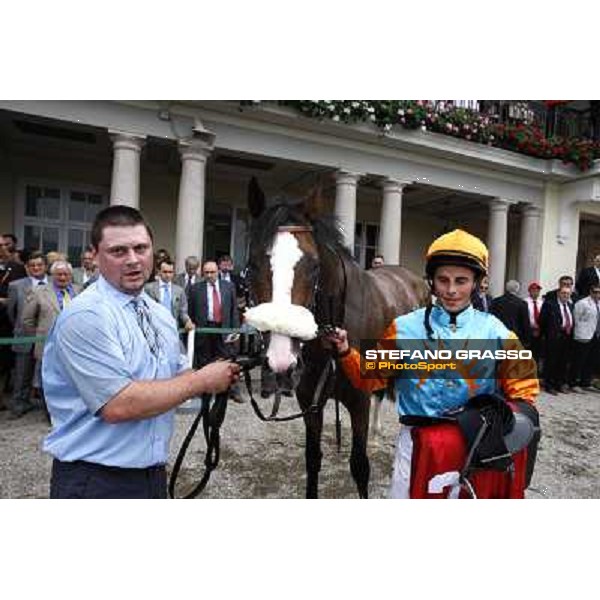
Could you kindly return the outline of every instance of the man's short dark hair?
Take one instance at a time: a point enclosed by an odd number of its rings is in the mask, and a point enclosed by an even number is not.
[[[572,276],[568,275],[564,275],[559,278],[559,284],[564,281],[568,280],[572,282],[574,281],[574,278]]]
[[[47,265],[47,258],[45,254],[41,251],[37,250],[36,250],[29,252],[26,263],[33,260],[42,259],[45,265]]]
[[[159,270],[163,265],[167,264],[166,265],[173,267],[175,266],[174,261],[169,258],[170,259],[164,259],[160,261],[160,264],[158,268]]]
[[[228,254],[222,254],[224,255],[220,255],[217,261],[216,260],[217,264],[223,261],[228,261],[233,262],[233,261],[232,257]]]
[[[92,247],[97,250],[103,235],[103,230],[107,227],[112,227],[144,225],[152,242],[153,240],[153,232],[140,211],[129,206],[123,205],[112,205],[102,210],[97,214],[92,226],[90,243]]]
[[[14,247],[16,247],[18,239],[17,238],[13,233],[5,233],[1,235],[1,237],[8,238],[12,241]]]

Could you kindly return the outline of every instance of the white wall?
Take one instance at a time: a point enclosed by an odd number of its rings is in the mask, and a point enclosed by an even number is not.
[[[542,228],[542,249],[540,276],[541,283],[544,292],[555,288],[559,277],[567,274],[575,276],[579,223],[579,209],[576,203],[565,201],[561,193],[561,188],[558,184],[550,183],[546,187]]]

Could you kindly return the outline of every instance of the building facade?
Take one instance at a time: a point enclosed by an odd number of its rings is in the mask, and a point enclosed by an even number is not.
[[[141,208],[154,228],[157,247],[165,247],[176,257],[178,271],[189,254],[208,258],[229,252],[238,268],[244,265],[249,218],[246,205],[246,189],[251,176],[256,176],[268,196],[304,196],[317,181],[323,182],[328,208],[339,217],[349,246],[363,267],[379,251],[389,264],[401,264],[422,274],[426,248],[435,236],[459,226],[482,238],[490,249],[491,292],[499,295],[507,278],[517,279],[524,285],[539,278],[546,289],[554,286],[560,274],[574,274],[600,252],[600,165],[583,173],[558,161],[539,159],[435,133],[394,128],[384,134],[369,123],[351,125],[308,118],[291,109],[275,105],[242,106],[236,102],[197,101],[181,102],[137,101],[4,101],[0,102],[0,231],[15,231],[21,247],[63,250],[76,265],[97,211],[113,202]]]

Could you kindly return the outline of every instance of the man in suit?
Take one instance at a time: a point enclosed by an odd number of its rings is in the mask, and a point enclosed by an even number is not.
[[[544,300],[540,295],[542,287],[538,281],[532,281],[528,287],[528,297],[524,300],[527,303],[529,319],[532,334],[531,343],[531,349],[539,371],[540,367],[540,360],[542,348],[542,341],[540,327],[540,315]]]
[[[22,337],[26,335],[23,323],[23,311],[27,298],[32,295],[37,287],[47,285],[48,281],[46,274],[47,264],[45,255],[39,251],[34,251],[29,256],[26,267],[29,276],[12,282],[8,285],[8,297],[7,310],[9,318],[13,326],[13,337]],[[13,381],[13,391],[10,403],[11,414],[10,418],[18,418],[37,407],[31,400],[31,396],[35,362],[33,344],[14,344],[12,348],[15,358]]]
[[[573,334],[573,304],[570,298],[570,287],[559,288],[558,295],[550,299],[546,297],[540,313],[540,329],[544,342],[544,381],[546,392],[556,396],[558,392],[568,393],[566,382],[568,369],[571,357],[571,349]]]
[[[558,287],[548,292],[544,297],[545,300],[556,300],[557,296],[559,290],[563,288],[568,288],[570,292],[570,301],[575,304],[580,298],[579,294],[574,290],[574,283],[573,278],[569,275],[564,275],[559,278],[558,283]]]
[[[198,275],[199,261],[196,256],[188,256],[185,260],[185,272],[176,275],[173,282],[184,289],[189,303],[189,295],[191,287],[196,283],[200,281],[200,276]]]
[[[569,375],[569,384],[574,392],[579,393],[586,391],[597,391],[591,384],[593,371],[598,364],[598,357],[600,349],[600,283],[591,285],[589,295],[577,302],[574,307],[573,358]]]
[[[81,267],[73,269],[73,283],[82,286],[93,280],[96,280],[98,275],[97,266],[94,262],[94,256],[92,246],[88,246],[81,255]]]
[[[234,265],[231,256],[227,255],[222,255],[217,261],[219,272],[219,279],[230,282],[234,285],[236,296],[236,300],[239,310],[242,311],[245,307],[245,296],[244,283],[241,276],[238,274],[234,273]]]
[[[234,285],[228,281],[218,279],[218,267],[215,261],[209,260],[204,263],[202,268],[203,280],[194,284],[190,289],[189,302],[189,316],[198,328],[238,328],[240,322]],[[231,358],[234,354],[233,347],[225,343],[224,336],[216,334],[203,334],[196,332],[195,344],[194,367],[199,368],[219,358]],[[231,398],[238,402],[242,401],[238,386],[234,386],[231,390]]]
[[[164,260],[161,264],[155,281],[146,284],[145,289],[148,294],[157,302],[166,307],[171,313],[177,322],[179,328],[184,328],[187,332],[193,330],[195,326],[188,314],[188,304],[187,297],[183,288],[173,283],[174,274],[174,263],[169,260]]]
[[[471,301],[474,308],[483,312],[490,312],[490,309],[492,301],[492,296],[488,293],[489,287],[489,279],[485,276],[480,282],[478,288],[472,293]]]
[[[500,320],[507,328],[515,333],[526,348],[530,348],[532,335],[527,306],[526,302],[517,296],[521,284],[514,280],[511,280],[506,283],[505,289],[507,293],[494,299],[491,304],[490,312]]]
[[[2,236],[0,238],[0,337],[12,337],[12,325],[7,312],[8,294],[8,287],[11,282],[26,277],[27,275],[24,265],[13,260],[10,249],[13,243],[11,236]],[[4,407],[1,397],[7,390],[10,379],[10,374],[14,360],[14,356],[11,347],[6,344],[0,347],[0,406]]]
[[[596,285],[600,283],[600,254],[594,257],[592,266],[582,269],[577,278],[576,285],[575,285],[577,293],[581,298],[587,297],[590,292],[591,285]]]
[[[203,280],[194,284],[190,291],[189,315],[198,328],[237,328],[239,324],[239,317],[236,304],[235,290],[233,284],[227,281],[219,280],[217,262],[209,260],[204,263],[202,268]],[[196,333],[196,349],[195,364],[199,367],[209,363],[220,357],[230,357],[231,353],[225,344],[222,336],[212,334],[204,335]]]
[[[51,281],[47,285],[35,287],[33,293],[26,298],[22,320],[25,333],[29,335],[46,336],[60,313],[72,300],[76,294],[80,292],[80,287],[72,284],[72,266],[66,261],[58,260],[53,263],[50,269]],[[38,376],[41,382],[41,367],[44,345],[44,341],[38,341],[35,345],[34,354]],[[43,388],[40,388],[42,406],[46,413],[49,420],[44,398]]]

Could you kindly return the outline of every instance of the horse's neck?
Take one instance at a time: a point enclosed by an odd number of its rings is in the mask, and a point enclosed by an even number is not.
[[[355,343],[361,339],[377,339],[381,337],[386,329],[397,316],[409,312],[419,305],[423,305],[427,296],[425,285],[420,279],[405,269],[390,267],[382,274],[366,271],[360,267],[353,261],[345,261],[345,270],[347,279],[345,315],[345,327],[348,331],[350,339]],[[419,295],[416,291],[422,289],[423,294]]]
[[[369,273],[354,262],[348,264],[347,273],[348,280],[347,289],[346,328],[351,339],[370,338],[380,337],[394,315],[389,315],[383,310],[382,293],[377,282]]]
[[[330,316],[336,325],[343,325],[349,332],[351,338],[360,337],[370,332],[383,332],[387,324],[387,315],[378,314],[376,307],[381,304],[376,299],[381,296],[381,292],[373,286],[373,280],[359,265],[344,254],[330,250],[323,259],[321,278],[322,302],[330,302],[332,306],[321,306],[325,314],[336,313]],[[366,313],[371,313],[365,321]]]

